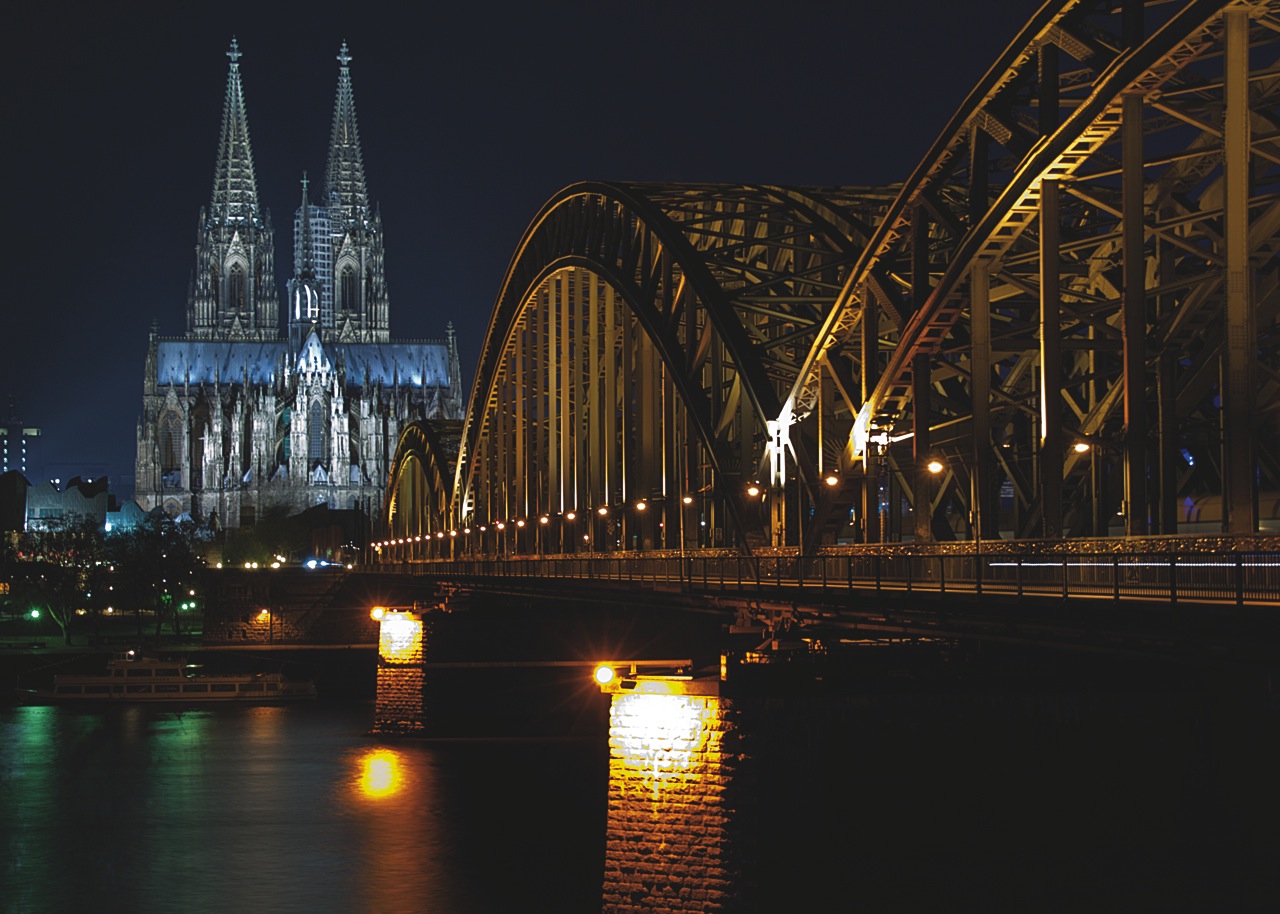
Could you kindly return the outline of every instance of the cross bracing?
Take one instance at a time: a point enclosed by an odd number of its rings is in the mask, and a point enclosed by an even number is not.
[[[1036,13],[968,97],[919,166],[900,187],[796,189],[763,186],[587,184],[567,188],[546,204],[522,239],[499,296],[477,373],[444,525],[532,522],[537,549],[819,545],[839,540],[990,538],[1186,532],[1192,513],[1230,532],[1253,532],[1267,519],[1258,497],[1280,490],[1280,369],[1276,345],[1280,290],[1280,3],[1160,2],[1051,2]],[[562,518],[601,508],[603,519],[569,529]]]

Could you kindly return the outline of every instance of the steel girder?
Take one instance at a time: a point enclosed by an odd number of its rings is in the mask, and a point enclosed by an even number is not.
[[[745,548],[786,538],[785,512],[814,497],[816,470],[803,439],[786,436],[785,398],[892,192],[854,188],[806,189],[754,186],[618,184],[588,183],[567,187],[544,206],[520,242],[496,303],[473,386],[455,479],[454,523],[487,530],[486,548],[665,548],[724,545]],[[770,505],[745,496],[746,483],[764,476],[771,445],[786,453]],[[781,483],[792,466],[790,509]]]
[[[462,422],[453,421],[427,421],[419,420],[408,424],[402,431],[389,473],[386,501],[384,508],[387,535],[394,539],[418,540],[451,530],[449,508]]]
[[[818,405],[825,364],[844,358],[863,367],[861,398],[846,387],[829,411],[860,417],[850,450],[882,484],[869,487],[861,531],[867,539],[904,532],[902,504],[912,503],[915,538],[1104,534],[1119,510],[1127,533],[1175,532],[1180,506],[1187,498],[1222,497],[1224,526],[1238,533],[1256,529],[1258,489],[1280,488],[1280,360],[1277,356],[1280,228],[1280,19],[1277,2],[1175,2],[1066,2],[1042,8],[979,83],[890,207],[832,309],[789,394],[795,414]],[[943,467],[936,477],[924,468],[935,458]]]

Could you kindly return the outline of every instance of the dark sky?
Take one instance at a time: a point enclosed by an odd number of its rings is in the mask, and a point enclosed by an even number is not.
[[[276,264],[281,286],[292,270],[290,231],[302,170],[322,180],[342,40],[347,40],[368,184],[384,220],[393,337],[441,338],[447,319],[457,327],[468,386],[493,303],[515,245],[530,219],[555,191],[580,180],[705,181],[807,184],[882,184],[906,179],[969,91],[1038,6],[1033,0],[962,2],[685,0],[681,2],[401,3],[55,3],[25,4],[5,32],[10,87],[4,94],[5,239],[4,338],[0,395],[17,397],[19,417],[43,428],[45,461],[118,476],[132,473],[148,329],[155,321],[164,335],[182,334],[199,208],[209,202],[231,37],[237,36],[260,198],[276,223]]]

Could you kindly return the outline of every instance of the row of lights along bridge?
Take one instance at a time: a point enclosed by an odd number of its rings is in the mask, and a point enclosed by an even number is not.
[[[452,557],[460,534],[464,553],[485,553],[487,543],[476,544],[473,537],[477,533],[484,537],[492,529],[498,537],[498,551],[503,551],[509,528],[514,534],[511,552],[521,552],[519,532],[530,526],[533,518],[515,518],[488,524],[397,538],[390,538],[371,544],[378,554],[393,547],[427,543],[426,552],[434,552],[436,558]],[[563,552],[567,546],[571,549],[578,534],[571,528],[569,540],[565,540],[566,524],[571,525],[579,518],[577,512],[571,510],[563,513],[539,515],[537,519],[534,553],[548,553],[554,544]],[[766,487],[757,480],[746,485],[745,494],[749,499],[763,501],[767,493]],[[602,505],[593,511],[606,522],[628,507]],[[930,474],[939,475],[946,467],[944,460],[931,456],[924,465]],[[822,473],[823,482],[830,487],[840,485],[840,475],[832,470]],[[558,542],[552,544],[542,532],[550,529],[553,519],[558,521]],[[639,517],[649,509],[648,500],[640,499],[630,506]],[[1071,447],[1079,455],[1092,449],[1091,443],[1077,440]],[[615,548],[621,548],[618,537],[607,532],[597,537],[601,541],[607,541]],[[592,548],[594,529],[579,535],[588,550]],[[685,507],[693,506],[694,496],[686,494],[680,500]],[[706,527],[706,520],[699,517],[698,526]],[[433,541],[437,549],[431,549]]]

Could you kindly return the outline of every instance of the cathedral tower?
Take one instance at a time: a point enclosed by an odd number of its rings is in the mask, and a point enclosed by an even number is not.
[[[327,295],[333,315],[333,324],[325,329],[336,330],[336,339],[346,342],[385,343],[389,338],[389,309],[385,283],[382,227],[379,213],[371,211],[365,179],[349,65],[352,58],[344,41],[337,59],[340,65],[332,125],[324,192],[331,247],[331,277],[319,277],[322,299]]]
[[[369,204],[351,84],[347,46],[343,43],[323,197],[314,201],[305,174],[294,224],[294,273],[287,287],[287,332],[282,336],[272,271],[272,226],[259,204],[238,62],[241,53],[233,40],[212,200],[200,213],[196,272],[191,286],[186,337],[173,340],[151,334],[145,366],[142,415],[137,427],[136,500],[146,511],[156,507],[213,527],[251,526],[269,510],[283,508],[291,514],[324,506],[373,516],[381,505],[399,436],[409,422],[424,420],[458,426],[463,407],[456,339],[449,325],[444,340],[390,340],[380,216]]]
[[[227,55],[230,62],[210,207],[200,211],[196,250],[197,262],[188,299],[188,338],[265,340],[278,338],[278,302],[273,271],[273,237],[269,214],[259,206],[254,168],[238,60],[242,56],[234,37]]]

